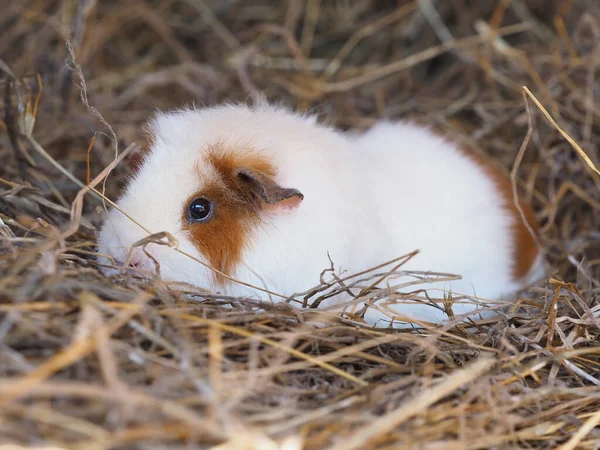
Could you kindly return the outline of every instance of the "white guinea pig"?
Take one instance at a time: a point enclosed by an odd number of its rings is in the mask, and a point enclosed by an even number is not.
[[[152,233],[167,231],[177,238],[180,249],[232,278],[287,296],[302,292],[318,284],[321,272],[332,263],[347,274],[357,273],[417,249],[421,252],[401,268],[405,270],[434,271],[460,275],[462,279],[430,286],[487,300],[512,300],[521,289],[543,274],[544,260],[536,242],[537,227],[530,209],[522,200],[515,207],[510,180],[487,163],[427,129],[412,124],[381,122],[365,133],[351,136],[317,123],[315,117],[297,114],[283,108],[263,104],[256,106],[231,105],[158,114],[149,125],[151,139],[140,166],[116,204]],[[155,271],[157,262],[164,281],[179,281],[231,295],[279,300],[263,292],[232,281],[167,246],[153,243],[134,249],[129,263],[142,271]],[[127,261],[131,246],[148,234],[119,211],[112,209],[99,235],[99,254],[110,255],[118,266]],[[397,303],[392,310],[417,320],[438,323],[447,318],[445,311],[428,306]],[[391,315],[369,307],[365,321],[385,327]],[[459,304],[451,309],[456,316],[474,309],[473,304]]]

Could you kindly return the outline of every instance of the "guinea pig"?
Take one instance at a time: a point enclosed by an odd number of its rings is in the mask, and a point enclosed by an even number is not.
[[[421,252],[402,266],[402,270],[434,271],[460,275],[460,280],[432,282],[428,287],[458,295],[469,295],[485,301],[512,301],[519,291],[544,274],[544,256],[538,244],[538,229],[532,211],[522,198],[514,202],[511,180],[487,162],[428,129],[411,123],[382,121],[362,134],[347,134],[319,123],[315,117],[264,103],[255,106],[231,105],[158,113],[149,123],[150,143],[117,205],[152,233],[166,231],[176,238],[179,249],[218,271],[214,271],[170,247],[150,242],[144,249],[130,246],[149,234],[115,208],[110,211],[99,233],[99,253],[102,264],[122,266],[126,261],[138,271],[159,272],[163,280],[182,282],[230,295],[277,301],[318,285],[321,273],[333,263],[338,271],[355,274],[417,249]],[[392,314],[368,307],[365,322],[380,326],[402,322],[401,317],[437,324],[448,318],[445,308],[399,302],[391,306]],[[475,310],[474,304],[461,303],[452,306],[452,313],[456,315]],[[249,286],[254,285],[283,296],[275,297]],[[119,269],[105,268],[107,275]]]

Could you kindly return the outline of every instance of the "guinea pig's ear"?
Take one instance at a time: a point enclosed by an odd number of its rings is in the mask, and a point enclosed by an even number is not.
[[[304,197],[302,193],[296,189],[290,188],[283,188],[270,178],[262,173],[248,169],[243,168],[236,171],[236,176],[248,190],[262,201],[264,209],[268,212],[291,212],[298,208]]]

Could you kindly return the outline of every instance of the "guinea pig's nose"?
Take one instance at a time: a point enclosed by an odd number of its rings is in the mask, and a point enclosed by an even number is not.
[[[144,250],[139,248],[134,248],[127,250],[121,249],[117,250],[112,254],[115,265],[122,269],[136,271],[148,271],[153,272],[155,269],[155,264],[149,251],[147,252],[150,254],[146,254]]]
[[[138,248],[134,248],[128,256],[126,263],[128,267],[143,271],[149,271],[153,272],[155,269],[155,265],[156,263],[152,256],[151,250],[147,250]]]
[[[124,253],[120,252],[118,255],[114,254],[112,255],[115,265],[125,267],[125,266],[129,267],[133,267],[135,268],[139,267],[141,263],[141,259],[139,253],[135,251],[133,251],[130,256],[128,253]]]
[[[148,259],[138,250],[140,249],[134,249],[128,256],[127,261],[126,261],[128,266],[131,267],[138,269],[143,267],[145,265],[144,263],[145,259]]]
[[[137,268],[140,266],[141,262],[139,255],[134,253],[130,258],[129,260],[129,264],[128,265],[132,267]]]

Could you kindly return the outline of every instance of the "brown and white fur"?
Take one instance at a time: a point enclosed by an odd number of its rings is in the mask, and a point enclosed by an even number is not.
[[[402,122],[381,122],[362,135],[348,135],[317,123],[317,119],[265,104],[257,106],[229,105],[203,109],[189,109],[157,115],[150,125],[152,141],[137,171],[117,204],[152,233],[167,231],[178,239],[179,248],[231,277],[288,296],[318,284],[321,272],[330,265],[329,256],[339,270],[354,274],[417,249],[421,252],[402,268],[408,270],[447,272],[463,276],[459,281],[432,283],[431,287],[479,297],[483,300],[510,300],[521,289],[543,274],[543,257],[536,243],[537,226],[529,206],[520,200],[525,222],[513,201],[511,182],[501,172],[426,128]],[[150,244],[144,250],[135,248],[131,262],[139,270],[154,271],[158,261],[162,278],[168,281],[181,281],[229,294],[276,300],[265,293],[231,281],[166,246]],[[120,265],[126,260],[132,244],[148,235],[118,211],[112,209],[99,235],[99,253],[112,256]],[[446,318],[445,312],[427,306],[397,304],[393,310],[422,321],[441,322]],[[190,207],[197,198],[212,204],[210,219],[199,221],[190,216]],[[390,316],[372,309],[365,318],[370,323],[382,325]],[[471,311],[475,306],[462,304],[453,308],[454,315]]]

